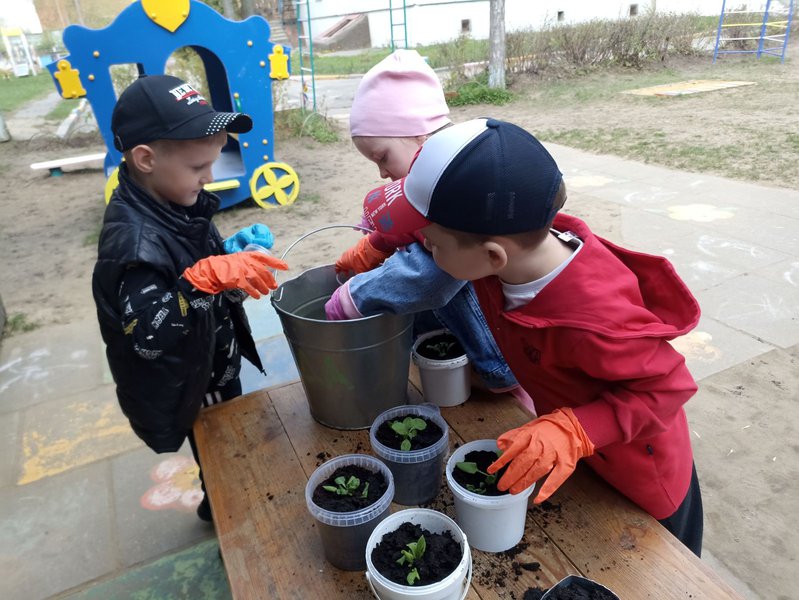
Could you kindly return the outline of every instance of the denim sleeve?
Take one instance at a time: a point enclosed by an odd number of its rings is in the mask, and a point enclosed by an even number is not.
[[[465,285],[465,281],[454,279],[436,265],[431,254],[426,251],[419,243],[413,243],[390,257],[379,267],[367,272],[359,274],[350,279],[349,290],[356,307],[365,316],[381,313],[405,314],[440,308],[447,304]]]

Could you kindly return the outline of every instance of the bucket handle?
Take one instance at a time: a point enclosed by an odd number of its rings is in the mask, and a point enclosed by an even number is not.
[[[288,253],[300,242],[306,238],[321,231],[338,228],[343,228],[359,230],[365,233],[372,233],[374,230],[361,225],[337,224],[333,224],[314,229],[302,235],[288,246],[281,256],[281,260],[284,260]],[[283,288],[280,286],[280,297],[274,301],[280,302],[282,299]],[[339,280],[339,275],[337,272],[336,279],[339,285],[343,285],[344,282]],[[277,271],[274,275],[277,281]]]

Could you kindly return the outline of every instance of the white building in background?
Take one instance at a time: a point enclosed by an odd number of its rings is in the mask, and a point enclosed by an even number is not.
[[[33,0],[0,0],[0,37],[2,41],[3,54],[0,58],[0,68],[11,71],[18,76],[24,76],[36,72],[38,65],[27,34],[42,34],[42,27]]]
[[[723,3],[719,0],[505,0],[506,30],[533,29],[557,22],[576,23],[593,19],[612,19],[633,17],[645,14],[653,5],[658,13],[697,13],[703,15],[718,15]],[[466,32],[476,39],[487,39],[489,35],[489,0],[405,0],[408,43],[410,47],[450,41]],[[338,24],[346,16],[359,13],[367,14],[372,47],[390,46],[392,37],[389,5],[393,5],[394,22],[402,22],[402,0],[309,0],[313,37]],[[403,38],[399,28],[395,28],[394,39]],[[302,19],[306,17],[302,3]],[[740,0],[738,4],[746,4],[746,0]],[[753,6],[761,2],[750,2]]]

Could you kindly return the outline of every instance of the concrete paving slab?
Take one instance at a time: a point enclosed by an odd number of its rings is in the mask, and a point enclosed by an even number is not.
[[[726,281],[702,293],[700,301],[704,314],[730,327],[746,333],[772,345],[787,348],[799,342],[799,289],[777,284],[773,280],[757,275],[745,274]]]
[[[197,466],[193,459],[189,445],[185,443],[180,452],[173,454],[156,454],[147,448],[126,453],[111,460],[113,491],[115,541],[118,545],[117,552],[122,567],[128,567],[177,550],[214,536],[213,525],[202,521],[196,516],[196,508],[202,498]]]
[[[86,322],[78,322],[65,325],[55,326],[18,335],[5,340],[0,347],[0,413],[22,409],[44,401],[58,398],[66,391],[73,393],[92,389],[101,379],[105,360],[104,349],[96,322],[88,330]]]
[[[789,259],[758,270],[757,274],[777,283],[788,286],[794,289],[799,289],[799,260],[793,259]]]
[[[218,543],[214,540],[209,540],[185,550],[131,570],[118,577],[98,583],[90,588],[60,597],[71,600],[103,600],[129,598],[139,600],[178,600],[191,599],[226,600],[232,598],[223,565],[218,555]]]
[[[799,210],[799,190],[771,187],[717,177],[697,174],[691,186],[697,193],[697,197],[712,204],[739,206],[755,208],[767,213],[792,217],[796,218]]]
[[[13,413],[0,414],[0,488],[15,484],[18,475],[19,435],[20,414],[17,411]]]
[[[773,346],[761,342],[755,338],[707,317],[702,316],[696,329],[672,341],[672,345],[685,356],[687,365],[694,378],[698,381],[773,350]]]
[[[242,360],[242,367],[240,376],[243,393],[280,385],[293,381],[299,380],[299,374],[292,354],[285,336],[279,335],[257,342],[256,346],[267,375],[263,375],[252,365],[246,360]]]
[[[658,240],[650,251],[664,256],[670,260],[679,274],[694,293],[708,289],[735,277],[747,273],[760,273],[768,267],[782,263],[789,258],[787,254],[746,240],[728,236],[720,236],[704,227],[684,228],[688,235],[669,240]]]
[[[758,245],[792,256],[799,256],[799,212],[794,219],[788,216],[775,217],[758,209],[745,207],[728,207],[734,214],[733,218],[722,220],[707,224],[706,228],[720,237],[726,236],[750,241]]]
[[[283,329],[278,316],[268,297],[263,297],[258,300],[250,298],[244,302],[244,308],[248,318],[252,332],[253,337],[256,341],[269,338],[283,333]]]
[[[795,413],[799,383],[799,345],[786,350],[777,349],[703,380],[698,394],[685,406],[694,432],[692,439],[705,510],[705,545],[731,571],[744,579],[760,598],[789,598],[795,587],[795,570],[799,556],[799,537],[795,536],[795,515],[799,514],[799,496],[796,492],[799,479],[799,446],[796,442],[796,422],[788,416]]]
[[[0,558],[0,598],[34,600],[44,598],[94,579],[114,570],[117,560],[111,532],[109,471],[106,464],[98,463],[24,486],[4,487],[0,492]]]
[[[143,444],[134,434],[119,407],[113,385],[96,386],[97,387],[64,397],[60,397],[37,404],[23,411],[21,452],[18,484],[22,485],[133,449],[140,448]]]

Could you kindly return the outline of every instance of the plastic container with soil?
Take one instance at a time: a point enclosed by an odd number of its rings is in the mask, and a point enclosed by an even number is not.
[[[470,363],[460,343],[446,328],[425,333],[418,337],[413,345],[412,352],[413,361],[418,366],[425,400],[441,407],[448,407],[460,405],[469,398],[471,392],[470,379]]]
[[[306,503],[310,513],[317,521],[325,557],[332,565],[340,569],[349,571],[366,569],[365,548],[370,535],[376,526],[388,515],[394,492],[393,478],[389,469],[379,460],[367,455],[351,454],[337,457],[319,466],[311,475],[305,489]],[[351,493],[338,493],[335,489],[342,487],[351,489]],[[353,485],[352,476],[358,480],[358,486]]]
[[[467,537],[454,521],[442,513],[428,509],[415,508],[400,511],[383,520],[374,530],[368,541],[366,552],[367,569],[366,577],[375,595],[381,600],[456,600],[464,598],[468,592],[471,578],[472,559]],[[410,550],[407,543],[417,543],[422,534],[425,538],[425,549],[423,554],[410,565],[397,563],[403,549]],[[413,584],[408,585],[408,576],[414,567],[419,577]]]
[[[370,439],[372,450],[387,466],[392,472],[395,487],[394,502],[405,505],[417,505],[429,502],[437,496],[441,487],[444,460],[449,446],[448,426],[435,405],[406,405],[393,408],[381,413],[372,424],[370,431]],[[414,419],[422,419],[425,424],[424,430],[412,429],[410,436],[403,436],[392,428],[391,423],[399,422],[401,428],[407,418]],[[410,446],[409,450],[402,450],[402,441],[407,438]]]
[[[569,575],[560,581],[541,596],[541,600],[581,600],[585,599],[596,600],[619,600],[618,596],[607,588],[592,580],[582,577],[573,575]]]
[[[498,448],[495,440],[485,439],[468,442],[454,451],[447,462],[446,471],[447,482],[455,500],[456,520],[468,537],[472,547],[488,552],[501,552],[510,549],[520,541],[524,533],[528,499],[534,489],[534,484],[518,494],[500,492],[501,495],[491,495],[498,493],[491,489],[496,483],[484,486],[485,492],[477,483],[484,478],[477,473],[471,484],[476,491],[471,491],[455,479],[456,463],[467,462],[467,455],[473,452],[486,453],[482,455],[483,460],[477,461],[481,471],[486,472],[486,467],[496,459]],[[504,469],[497,473],[496,482],[500,479]]]

